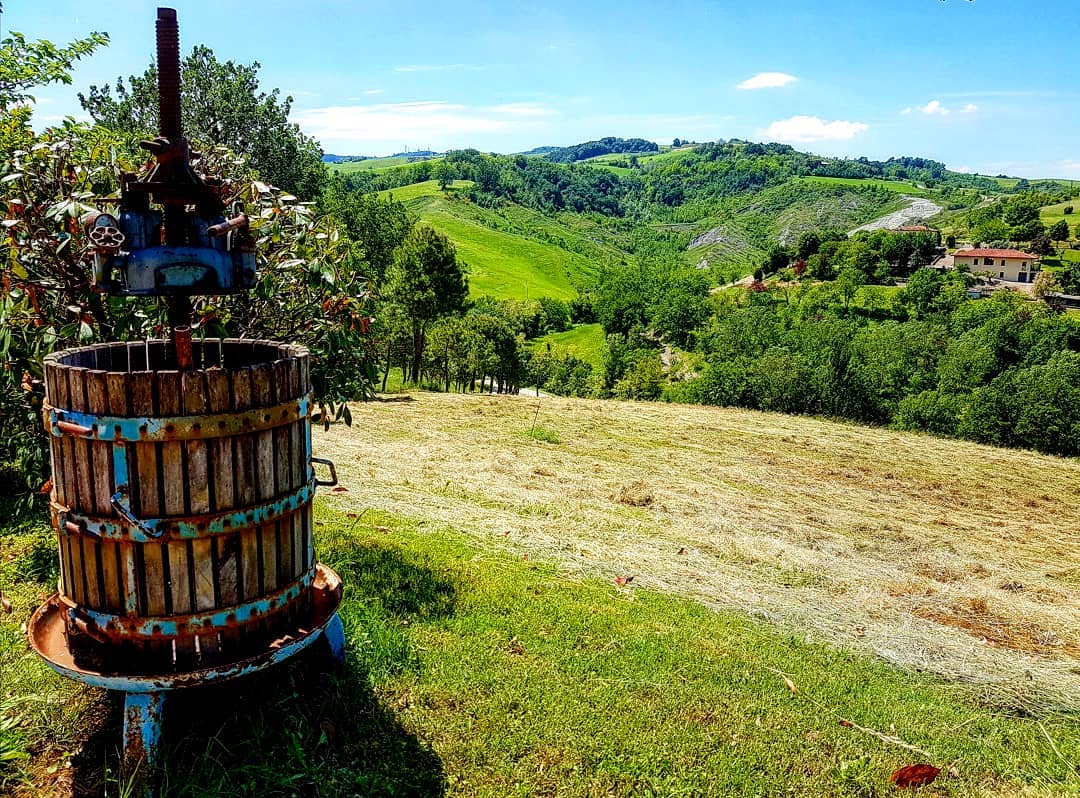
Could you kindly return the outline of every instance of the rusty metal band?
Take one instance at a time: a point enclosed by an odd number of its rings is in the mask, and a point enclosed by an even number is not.
[[[257,621],[284,609],[303,592],[312,587],[318,568],[314,565],[298,579],[274,592],[245,603],[203,613],[149,617],[129,616],[101,612],[82,606],[73,605],[63,594],[61,599],[67,607],[70,618],[92,638],[116,640],[136,638],[153,639],[174,639],[221,632]]]
[[[209,414],[167,417],[122,417],[97,415],[45,406],[45,425],[52,436],[59,437],[67,435],[90,440],[124,443],[201,440],[262,431],[289,424],[308,417],[312,406],[312,393],[301,398],[287,401],[271,407]]]
[[[137,526],[121,519],[93,516],[75,512],[56,502],[50,503],[55,528],[61,532],[84,535],[97,539],[144,543],[207,538],[217,535],[236,532],[276,520],[293,512],[310,502],[314,494],[316,481],[312,478],[306,485],[276,500],[246,507],[214,513],[183,517],[138,519]]]

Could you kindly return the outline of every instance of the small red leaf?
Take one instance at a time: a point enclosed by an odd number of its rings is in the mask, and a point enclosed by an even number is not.
[[[941,769],[928,764],[914,764],[900,768],[891,775],[889,781],[893,783],[899,788],[904,789],[918,787],[932,783],[937,777]]]
[[[634,580],[634,576],[625,577],[619,576],[614,579],[615,584],[619,586],[625,586],[629,584]]]
[[[337,486],[331,489],[331,493],[341,493],[348,492],[348,488],[343,486]]]
[[[47,494],[51,492],[53,487],[53,482],[51,478],[44,483],[39,490],[39,494]]]

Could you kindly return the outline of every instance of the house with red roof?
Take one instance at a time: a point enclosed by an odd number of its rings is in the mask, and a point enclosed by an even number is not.
[[[1012,249],[975,248],[971,249],[957,250],[954,254],[954,266],[967,265],[973,273],[1008,281],[1026,283],[1034,282],[1035,275],[1039,270],[1038,255]]]

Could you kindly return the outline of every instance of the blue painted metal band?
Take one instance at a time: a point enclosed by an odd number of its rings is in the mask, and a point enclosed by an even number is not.
[[[206,538],[219,534],[235,532],[275,520],[292,512],[311,501],[315,491],[314,479],[307,484],[277,500],[240,509],[192,517],[139,519],[139,527],[134,526],[120,519],[97,517],[73,512],[55,502],[50,506],[60,528],[65,522],[74,523],[84,534],[103,539],[144,543]]]
[[[271,407],[223,413],[167,417],[127,417],[103,416],[46,406],[46,426],[52,436],[59,437],[68,435],[91,440],[121,442],[153,442],[208,439],[271,429],[306,418],[311,414],[312,394]],[[67,425],[66,429],[59,428],[61,423]]]
[[[168,639],[224,631],[264,617],[281,609],[312,585],[318,570],[313,566],[305,574],[282,589],[249,602],[205,613],[150,617],[133,617],[101,612],[80,606],[70,610],[93,630],[94,626],[110,638],[139,638]]]

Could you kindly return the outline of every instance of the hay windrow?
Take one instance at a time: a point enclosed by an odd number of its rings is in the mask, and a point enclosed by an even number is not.
[[[605,579],[633,573],[634,584],[689,596],[711,606],[739,609],[822,640],[877,654],[899,665],[974,683],[985,700],[1031,712],[1080,703],[1080,462],[814,419],[718,408],[542,398],[538,422],[557,435],[558,444],[533,441],[525,434],[537,418],[535,398],[413,394],[414,402],[354,405],[352,427],[316,433],[317,454],[334,459],[348,492],[327,500],[354,510],[373,507],[451,527],[471,537]],[[649,502],[619,501],[623,488],[630,499],[645,494]]]

